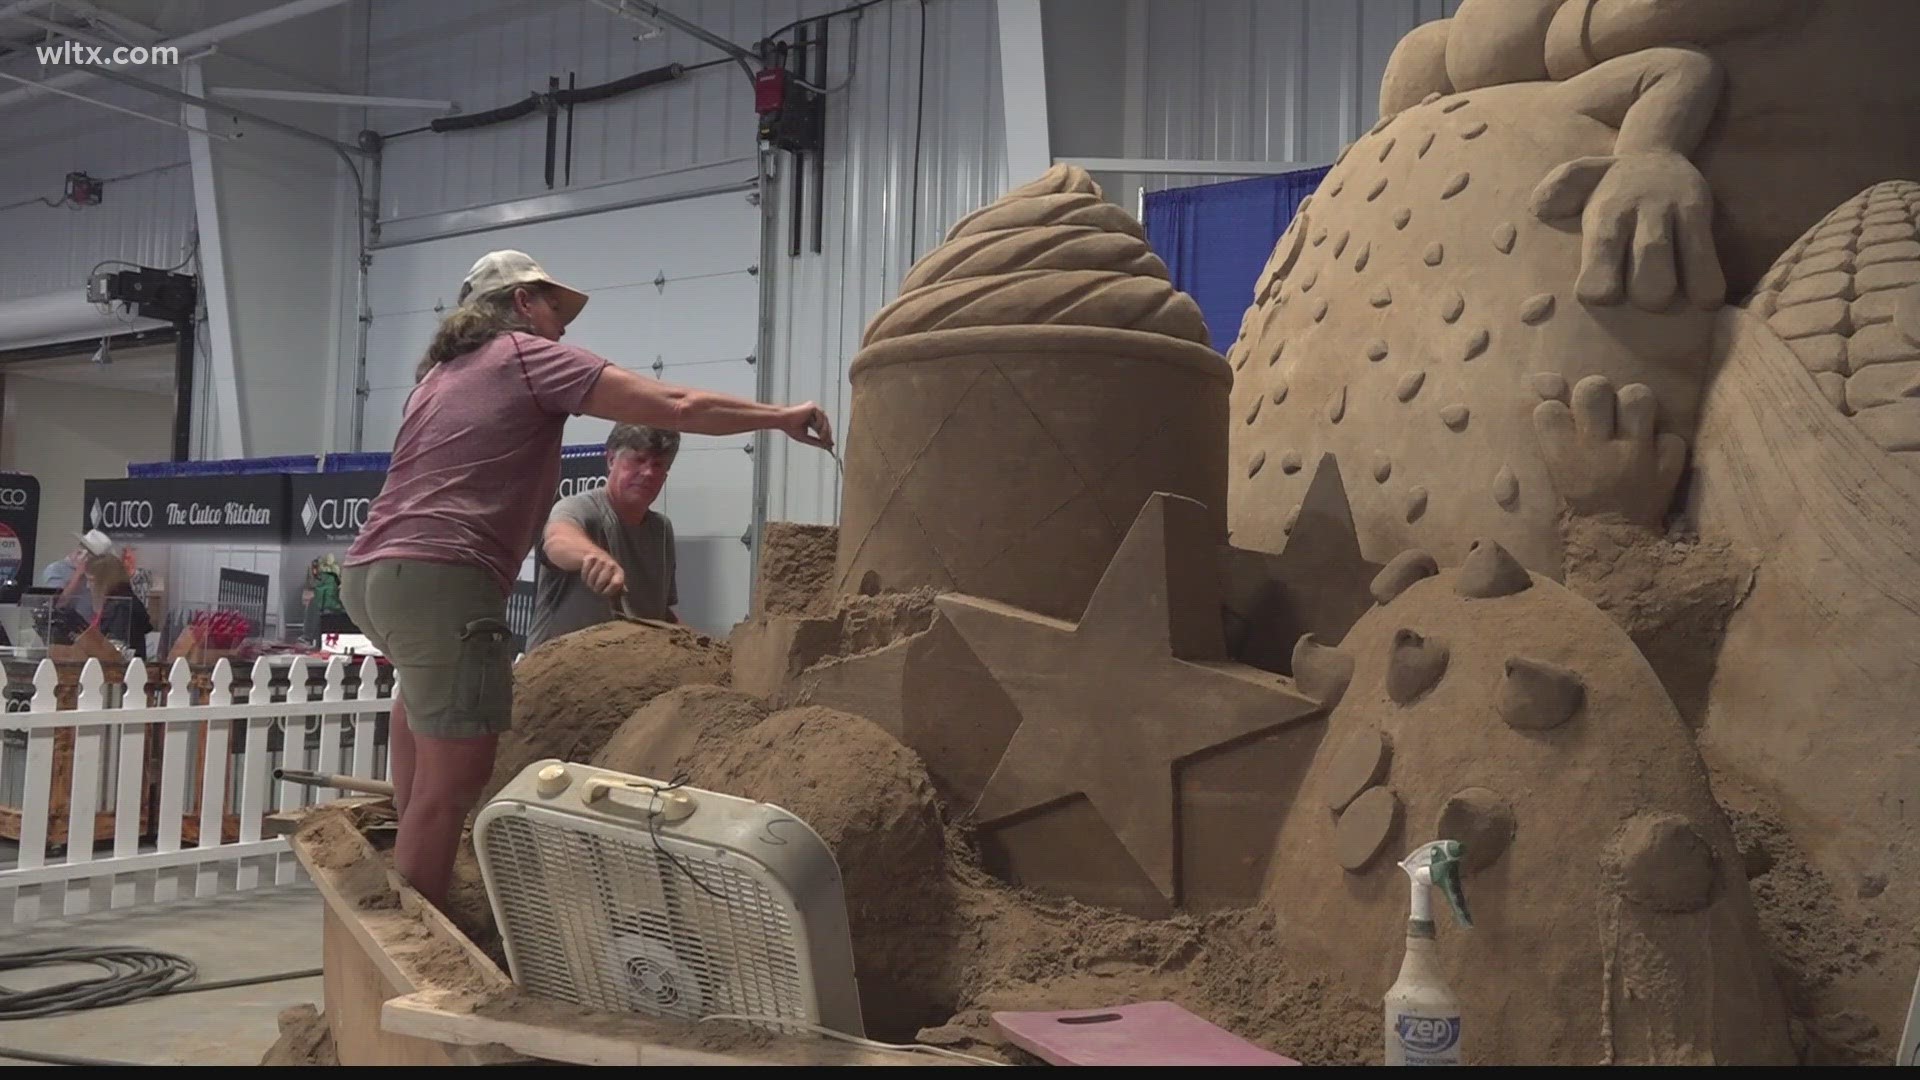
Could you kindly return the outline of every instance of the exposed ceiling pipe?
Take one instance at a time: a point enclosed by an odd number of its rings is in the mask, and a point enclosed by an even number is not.
[[[636,10],[647,18],[682,31],[732,57],[742,68],[750,80],[754,79],[760,57],[753,52],[652,3],[641,0],[628,0]]]
[[[294,0],[288,3],[158,43],[154,46],[177,48],[183,52],[203,46],[216,44],[249,33],[341,5],[348,0]],[[40,92],[40,88],[68,88],[95,78],[100,74],[101,68],[90,67],[62,73],[33,86],[0,93],[0,109],[30,100]],[[0,9],[0,18],[33,11],[46,6],[54,0],[18,0]]]

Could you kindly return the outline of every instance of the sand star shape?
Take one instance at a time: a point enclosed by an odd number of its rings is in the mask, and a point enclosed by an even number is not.
[[[1226,660],[1216,563],[1218,543],[1205,508],[1189,499],[1159,493],[1148,501],[1119,547],[1077,625],[956,593],[939,597],[938,606],[1018,706],[1022,721],[975,809],[976,820],[987,826],[1084,795],[1164,898],[1178,902],[1175,769],[1186,757],[1316,715],[1320,707],[1296,691],[1291,680]]]

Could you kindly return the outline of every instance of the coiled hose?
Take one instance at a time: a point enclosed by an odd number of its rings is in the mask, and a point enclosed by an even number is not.
[[[0,972],[67,964],[90,964],[106,969],[106,977],[79,979],[47,987],[19,991],[0,985],[0,1021],[48,1017],[83,1010],[118,1005],[177,990],[194,979],[198,970],[191,961],[173,954],[128,947],[67,947],[36,950],[0,955]]]
[[[264,975],[196,983],[197,967],[190,961],[174,954],[127,946],[93,948],[74,947],[33,950],[0,955],[0,972],[69,964],[91,964],[107,970],[104,977],[77,980],[29,990],[16,990],[0,985],[0,1021],[33,1019],[131,1003],[151,997],[233,988],[318,976],[323,972],[317,968]],[[139,1064],[0,1047],[0,1057],[58,1065],[132,1065]]]

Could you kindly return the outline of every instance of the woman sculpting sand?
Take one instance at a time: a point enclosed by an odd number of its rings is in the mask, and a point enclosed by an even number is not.
[[[713,436],[773,429],[809,445],[832,448],[830,421],[815,404],[778,406],[646,379],[558,339],[588,301],[585,294],[557,283],[529,256],[513,250],[484,255],[465,277],[458,308],[443,321],[420,366],[418,383],[407,402],[385,484],[345,562],[341,597],[358,626],[395,665],[399,687],[393,715],[391,770],[400,825],[395,854],[397,870],[436,904],[445,900],[460,832],[492,769],[498,736],[511,725],[514,657],[505,618],[506,599],[545,518],[559,476],[559,452],[566,418],[580,414]]]

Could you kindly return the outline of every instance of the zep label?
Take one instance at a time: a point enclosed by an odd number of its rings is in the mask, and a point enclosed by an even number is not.
[[[1459,1065],[1461,1022],[1459,1017],[1429,1017],[1403,1014],[1396,1018],[1395,1034],[1403,1050],[1405,1065]]]

